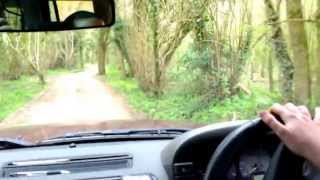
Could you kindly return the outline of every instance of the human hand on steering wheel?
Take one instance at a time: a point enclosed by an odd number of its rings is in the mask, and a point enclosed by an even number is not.
[[[304,106],[297,106],[291,103],[285,105],[275,104],[267,111],[260,113],[262,119],[279,137],[286,146],[293,152],[303,157],[311,162],[320,169],[320,112],[320,108],[316,108],[314,120],[311,115],[308,109]],[[283,122],[283,124],[277,120],[274,114],[279,116]]]

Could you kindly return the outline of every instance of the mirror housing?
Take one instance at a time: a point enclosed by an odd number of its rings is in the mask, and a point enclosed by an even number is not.
[[[0,0],[0,32],[30,32],[53,31],[71,30],[104,27],[111,27],[115,22],[115,5],[114,0]]]

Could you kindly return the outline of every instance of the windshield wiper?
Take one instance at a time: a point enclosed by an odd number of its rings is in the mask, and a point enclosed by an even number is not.
[[[184,129],[144,129],[142,130],[123,130],[107,131],[103,131],[87,132],[83,132],[77,133],[67,134],[64,136],[61,137],[65,138],[86,137],[91,136],[104,136],[123,135],[178,135],[186,132],[188,130]]]
[[[32,143],[22,140],[12,139],[0,138],[0,150],[7,149],[24,148],[28,147],[32,147],[33,145]]]
[[[169,128],[171,129],[152,129],[130,130],[113,130],[88,132],[70,133],[66,134],[66,135],[53,138],[45,140],[40,142],[40,144],[48,144],[57,143],[70,142],[87,140],[116,139],[134,139],[138,138],[142,139],[159,138],[173,138],[184,133],[188,131],[190,129],[173,129]]]

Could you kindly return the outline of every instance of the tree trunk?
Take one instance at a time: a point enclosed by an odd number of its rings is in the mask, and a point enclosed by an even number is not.
[[[7,74],[5,79],[10,80],[16,80],[20,79],[21,75],[22,75],[21,70],[21,62],[19,62],[19,58],[16,54],[12,54],[11,57],[8,58],[9,62],[9,64]]]
[[[273,59],[271,55],[271,53],[270,51],[268,58],[268,74],[269,84],[269,88],[270,92],[273,92],[274,90],[274,84],[273,69],[274,69],[273,66]]]
[[[121,54],[119,58],[118,57],[119,64],[119,68],[121,72],[122,76],[122,77],[127,78],[128,76],[128,74],[125,67],[125,60],[122,56]]]
[[[317,19],[316,28],[316,37],[317,41],[316,54],[316,66],[317,64],[316,73],[316,78],[314,96],[316,105],[319,106],[320,104],[320,1],[318,0],[317,3],[317,11],[315,17],[316,21]]]
[[[106,54],[108,42],[108,38],[110,30],[101,29],[99,32],[99,36],[98,55],[98,74],[101,75],[105,75],[106,73],[106,68],[105,70],[106,62]]]
[[[158,0],[150,0],[151,10],[151,20],[152,38],[153,42],[152,43],[153,52],[154,64],[154,82],[153,93],[157,96],[161,94],[162,92],[162,88],[161,79],[162,75],[161,74],[162,70],[160,69],[161,67],[160,59],[159,54],[159,45],[158,47],[159,41],[159,36],[158,32],[159,26],[159,5],[157,1]]]
[[[128,66],[128,70],[126,70],[126,72],[125,76],[128,77],[134,77],[135,74],[132,62],[132,60],[129,55],[128,52],[125,42],[124,43],[125,39],[122,37],[122,38],[118,36],[122,36],[123,36],[122,32],[117,32],[116,38],[115,41],[116,46],[120,53],[123,58],[121,63],[125,63],[126,62]]]
[[[275,54],[277,60],[280,66],[280,87],[284,102],[285,101],[292,101],[293,99],[293,83],[294,67],[291,59],[289,55],[288,48],[286,44],[285,39],[283,33],[283,31],[279,22],[279,11],[275,9],[272,3],[272,0],[264,0],[265,5],[266,9],[265,9],[267,17],[267,20],[270,25],[272,31],[272,35],[269,37],[271,41],[273,50]]]
[[[34,54],[35,60],[34,58],[35,62],[35,71],[39,79],[39,81],[42,85],[46,84],[45,78],[44,76],[44,72],[43,74],[42,69],[40,63],[40,33],[36,33],[35,36],[35,56]]]
[[[65,36],[66,37],[65,40],[65,46],[64,44],[65,48],[64,50],[65,52],[65,65],[68,67],[66,68],[72,69],[74,67],[75,63],[75,59],[74,54],[75,56],[74,51],[75,53],[74,44],[74,32],[64,32],[66,33]]]
[[[256,80],[254,78],[255,70],[255,66],[254,62],[251,62],[250,65],[250,80],[252,81]]]
[[[244,42],[242,47],[240,51],[240,56],[238,61],[238,65],[237,66],[231,75],[230,80],[230,91],[232,95],[235,95],[237,92],[235,88],[238,84],[240,81],[241,76],[243,71],[243,69],[246,63],[246,59],[248,56],[250,52],[250,48],[252,37],[252,33],[253,32],[249,31],[244,40]]]
[[[79,47],[78,45],[79,51],[79,64],[81,69],[84,69],[84,54],[83,43],[84,43],[82,38],[83,37],[79,36]]]
[[[20,49],[22,43],[21,40],[21,35],[7,35],[8,40],[9,40],[10,48],[7,48],[1,47],[4,48],[3,50],[7,51],[7,55],[8,65],[7,70],[6,70],[4,75],[4,79],[11,80],[15,80],[19,79],[22,74],[21,63],[20,61],[19,63],[19,55],[21,54],[17,53],[19,51],[19,47]]]
[[[266,62],[264,59],[262,63],[261,62],[260,71],[260,75],[262,79],[263,77],[263,80],[266,76]]]
[[[301,0],[287,0],[287,16],[288,20],[289,38],[289,43],[292,50],[292,57],[294,64],[295,69],[294,74],[294,98],[297,104],[301,104],[310,105],[311,95],[311,86],[310,67],[309,62],[308,45],[306,37],[305,27],[303,21],[297,21],[291,19],[303,19],[302,7]]]

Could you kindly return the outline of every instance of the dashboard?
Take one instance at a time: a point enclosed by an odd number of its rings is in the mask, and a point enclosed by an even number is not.
[[[161,163],[160,157],[155,154],[160,154],[162,150],[171,140],[155,140],[153,141],[139,141],[117,142],[94,143],[71,145],[66,145],[30,148],[11,150],[4,150],[0,151],[0,162],[2,179],[26,179],[43,180],[44,178],[49,180],[66,179],[115,180],[122,179],[127,180],[140,178],[142,180],[151,180],[155,177],[162,180],[169,179]]]
[[[223,126],[206,127],[201,129],[197,132],[190,132],[184,135],[184,137],[179,137],[169,144],[163,152],[162,158],[168,173],[175,179],[180,180],[203,179],[209,161],[214,152],[217,147],[228,133],[238,125],[236,124],[229,124],[228,126],[222,125]],[[230,168],[229,172],[226,172],[229,180],[250,180],[254,178],[258,179],[265,174],[269,166],[272,155],[279,143],[278,138],[272,134],[268,134],[259,142],[247,147],[243,147],[243,151],[237,154]],[[212,132],[212,128],[216,129]]]
[[[245,122],[230,122],[226,123],[212,125],[190,131],[173,139],[128,141],[73,144],[15,149],[7,150],[0,150],[0,179],[29,179],[33,180],[52,179],[103,180],[202,180],[208,163],[212,155],[217,147],[227,134]],[[267,171],[272,155],[278,144],[279,140],[272,134],[267,134],[260,142],[244,148],[237,156],[227,173],[229,180],[258,180],[263,179],[263,175]],[[313,167],[310,163],[306,162],[302,171],[306,180],[310,180],[319,179],[319,171]]]

